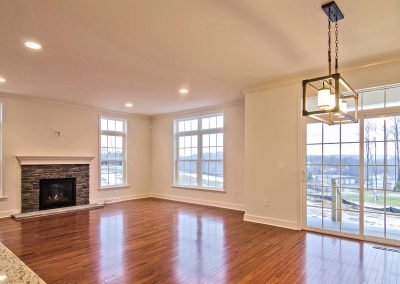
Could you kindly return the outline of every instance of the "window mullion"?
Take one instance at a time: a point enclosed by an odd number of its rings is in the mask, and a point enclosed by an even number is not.
[[[179,136],[175,135],[175,145],[174,149],[175,153],[175,160],[174,183],[178,183],[179,167]],[[175,126],[176,128],[176,125]]]
[[[201,133],[198,133],[198,145],[197,143],[198,148],[197,167],[197,186],[202,186],[202,172],[203,172],[202,168],[203,168],[202,162],[203,152],[202,154],[203,146],[203,138]],[[201,119],[199,117],[199,121],[198,123],[199,129],[202,129]]]
[[[223,133],[224,129],[222,128],[213,128],[211,129],[200,130],[194,131],[183,131],[175,133],[176,136],[185,136],[201,134],[208,134],[219,133]]]
[[[116,131],[100,130],[102,131],[100,131],[102,135],[120,136],[125,136],[125,133],[124,132]]]
[[[365,164],[364,149],[365,145],[364,132],[364,117],[363,115],[360,119],[359,134],[359,140],[360,144],[359,149],[360,169],[360,173],[359,180],[360,178],[359,186],[360,184],[359,203],[360,217],[359,221],[360,233],[361,238],[364,238],[364,187],[365,179],[364,181],[365,173]]]
[[[387,216],[387,210],[386,206],[387,206],[386,202],[387,194],[387,135],[386,122],[386,118],[384,121],[384,166],[383,181],[384,205],[384,236],[386,239],[387,235],[387,220],[386,222]]]
[[[125,135],[123,135],[122,138],[122,143],[123,141],[122,148],[123,146],[122,150],[123,168],[123,183],[126,184],[127,184],[127,140]]]

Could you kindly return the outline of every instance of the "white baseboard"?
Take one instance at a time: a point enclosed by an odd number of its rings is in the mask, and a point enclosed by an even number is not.
[[[238,204],[228,203],[206,200],[192,198],[179,196],[175,195],[169,195],[154,193],[148,193],[144,194],[138,194],[134,195],[111,198],[98,199],[89,201],[91,204],[95,203],[106,204],[132,200],[138,199],[151,198],[156,198],[175,201],[183,202],[193,204],[203,205],[216,207],[230,209],[240,211],[244,211],[244,205]],[[295,230],[301,230],[301,226],[295,222],[291,221],[248,214],[244,214],[244,221],[252,222],[290,229]],[[0,218],[4,218],[9,217],[14,214],[20,213],[20,210],[11,210],[7,211],[0,211]]]
[[[90,204],[96,204],[94,203],[101,204],[107,204],[120,202],[125,201],[147,198],[152,197],[152,195],[150,194],[135,194],[137,195],[124,196],[112,198],[106,198],[102,199],[90,200]],[[0,218],[4,218],[11,217],[11,215],[20,213],[22,211],[18,210],[10,210],[8,211],[0,211]]]
[[[106,204],[117,203],[119,202],[132,200],[139,199],[148,198],[152,197],[152,194],[151,194],[145,193],[147,194],[138,194],[126,196],[114,197],[100,199],[90,200],[90,204],[98,203],[101,204]]]
[[[203,205],[222,208],[235,210],[240,211],[244,211],[244,205],[239,204],[227,203],[215,201],[206,200],[191,198],[181,196],[173,195],[169,195],[154,193],[150,195],[155,198],[182,202],[194,204]]]
[[[11,215],[15,214],[20,213],[20,210],[10,210],[8,211],[0,211],[0,218],[4,218],[11,217]]]
[[[207,200],[198,199],[185,197],[174,195],[168,195],[153,193],[146,193],[144,194],[140,194],[125,196],[90,200],[90,204],[98,203],[99,204],[108,204],[115,203],[132,200],[148,198],[156,198],[193,204],[203,205],[222,208],[235,210],[240,211],[244,211],[244,205],[238,204],[220,202]],[[14,214],[20,213],[20,210],[12,210],[8,211],[0,211],[0,218],[4,218],[9,217]]]
[[[101,204],[107,204],[138,199],[149,198],[153,197],[154,198],[158,198],[168,200],[183,202],[194,204],[204,205],[222,208],[235,210],[240,211],[244,211],[244,205],[238,204],[221,202],[192,198],[175,195],[171,195],[155,193],[144,193],[142,194],[138,194],[126,196],[114,197],[90,200],[90,204],[98,203]],[[14,214],[20,213],[20,210],[12,210],[8,211],[0,211],[0,218],[4,218],[9,217]]]
[[[211,206],[216,207],[235,210],[244,211],[244,205],[238,204],[228,203],[199,199],[184,197],[176,195],[169,195],[154,193],[148,193],[146,194],[141,194],[125,197],[119,197],[106,199],[91,200],[91,203],[104,203],[108,204],[137,199],[150,198],[156,198],[174,201],[176,201],[194,204]]]
[[[260,216],[248,214],[244,214],[244,221],[252,222],[257,223],[269,225],[279,227],[281,227],[294,230],[301,230],[301,228],[296,222],[285,220]]]

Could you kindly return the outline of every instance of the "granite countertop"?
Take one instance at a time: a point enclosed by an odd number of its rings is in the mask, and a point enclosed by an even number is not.
[[[45,284],[45,282],[35,273],[23,262],[3,244],[0,241],[0,284],[7,283],[7,284],[16,283],[21,284],[25,283],[34,284],[40,283],[41,284]]]

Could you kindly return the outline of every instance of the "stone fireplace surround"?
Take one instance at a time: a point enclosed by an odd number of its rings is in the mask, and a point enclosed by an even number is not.
[[[21,212],[24,213],[28,212],[39,211],[39,202],[40,180],[43,179],[68,178],[76,178],[76,205],[82,205],[89,204],[89,196],[90,192],[89,187],[89,165],[93,157],[66,157],[44,156],[16,156],[21,165]]]

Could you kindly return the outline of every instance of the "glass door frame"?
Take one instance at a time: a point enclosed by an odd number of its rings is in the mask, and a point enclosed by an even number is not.
[[[370,236],[365,236],[364,231],[364,173],[365,169],[364,154],[365,141],[364,132],[364,125],[365,119],[393,116],[400,116],[400,107],[391,107],[387,108],[372,109],[359,111],[359,152],[360,172],[359,176],[360,182],[360,192],[359,201],[360,205],[359,212],[359,234],[353,234],[319,228],[309,227],[307,225],[307,182],[306,178],[307,166],[307,122],[312,122],[307,119],[303,119],[301,130],[302,134],[301,152],[302,160],[301,180],[302,186],[302,229],[308,231],[344,237],[354,239],[361,240],[390,245],[400,246],[400,241]]]

